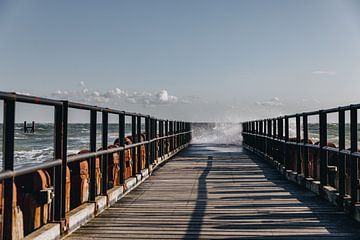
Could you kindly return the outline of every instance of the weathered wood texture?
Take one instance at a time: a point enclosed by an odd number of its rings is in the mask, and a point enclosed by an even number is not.
[[[360,238],[360,225],[351,219],[324,200],[319,199],[316,195],[284,179],[269,165],[247,152],[242,152],[240,146],[206,145],[191,145],[188,149],[156,171],[148,180],[112,207],[69,236],[69,239],[117,239],[208,239],[215,238],[236,239],[240,238],[253,239],[355,239]],[[207,159],[208,155],[214,156],[212,161]]]

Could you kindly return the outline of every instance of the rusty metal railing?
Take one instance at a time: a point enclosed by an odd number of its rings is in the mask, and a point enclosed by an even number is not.
[[[65,197],[66,187],[66,175],[68,164],[83,160],[88,159],[90,180],[89,187],[89,202],[95,201],[96,195],[96,176],[95,161],[98,156],[101,160],[101,166],[104,170],[101,175],[101,194],[106,195],[108,188],[108,158],[110,154],[117,152],[120,157],[120,169],[119,174],[120,184],[124,184],[126,179],[124,175],[125,161],[124,152],[131,148],[133,165],[132,176],[136,176],[141,170],[140,162],[141,154],[140,148],[145,145],[146,151],[146,168],[153,164],[158,157],[162,157],[173,151],[179,149],[191,141],[191,127],[189,122],[163,120],[155,118],[148,115],[127,112],[114,109],[100,107],[71,102],[36,97],[6,92],[0,92],[0,100],[3,100],[4,108],[3,139],[3,169],[0,173],[0,181],[2,181],[3,194],[2,217],[2,239],[12,239],[13,229],[13,206],[14,190],[13,186],[17,177],[35,172],[42,169],[50,169],[54,197],[51,209],[50,221],[66,224],[66,201]],[[54,158],[46,162],[14,169],[15,121],[15,108],[17,102],[49,106],[54,109]],[[89,152],[83,154],[68,156],[67,144],[68,136],[68,109],[79,109],[88,111],[90,119],[90,137]],[[108,114],[118,115],[118,145],[113,148],[108,148]],[[102,149],[97,151],[96,144],[97,113],[102,113]],[[125,116],[131,117],[132,133],[132,144],[125,145]],[[140,142],[142,133],[140,128],[144,122],[146,139]]]
[[[360,186],[359,171],[359,161],[360,155],[358,145],[358,109],[360,109],[360,104],[341,107],[323,110],[283,116],[275,118],[244,122],[242,125],[243,129],[243,143],[246,148],[260,155],[264,158],[272,162],[276,162],[285,167],[285,170],[290,170],[305,178],[309,178],[320,182],[320,190],[327,186],[335,188],[338,193],[338,205],[344,207],[350,201],[350,209],[359,203],[359,190]],[[328,117],[330,114],[338,116],[335,122],[337,125],[337,136],[338,141],[337,145],[329,141],[328,136],[329,124]],[[317,119],[318,132],[319,140],[314,143],[309,137],[309,118],[313,118]],[[290,137],[290,129],[289,122],[291,120],[295,123],[294,126],[295,137]],[[346,148],[346,128],[349,132],[350,147]],[[349,121],[346,123],[346,115],[349,115]],[[349,129],[345,127],[350,124]]]

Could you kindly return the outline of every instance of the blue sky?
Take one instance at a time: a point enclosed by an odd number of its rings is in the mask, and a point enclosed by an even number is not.
[[[0,78],[1,90],[18,92],[77,101],[144,112],[163,117],[197,121],[212,120],[236,121],[360,102],[359,94],[360,84],[360,1],[313,0],[287,1],[230,1],[193,0],[189,1],[56,1],[14,1],[0,0]]]

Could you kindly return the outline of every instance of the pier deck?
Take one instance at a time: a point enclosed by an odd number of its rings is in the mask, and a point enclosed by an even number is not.
[[[112,239],[116,238],[129,239],[183,239],[200,238],[204,239],[217,238],[234,239],[238,238],[287,239],[358,239],[360,235],[360,224],[352,220],[343,212],[339,211],[328,202],[321,199],[313,193],[296,185],[285,179],[272,167],[249,152],[242,150],[241,146],[209,145],[199,145],[193,144],[179,155],[156,170],[148,180],[104,212],[70,235],[66,239]],[[208,156],[213,156],[213,160],[208,160]]]

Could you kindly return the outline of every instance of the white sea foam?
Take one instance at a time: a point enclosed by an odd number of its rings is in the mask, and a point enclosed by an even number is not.
[[[242,140],[241,131],[241,125],[238,123],[205,123],[201,124],[193,124],[192,128],[194,129],[192,143],[211,143],[232,144],[240,144]]]

